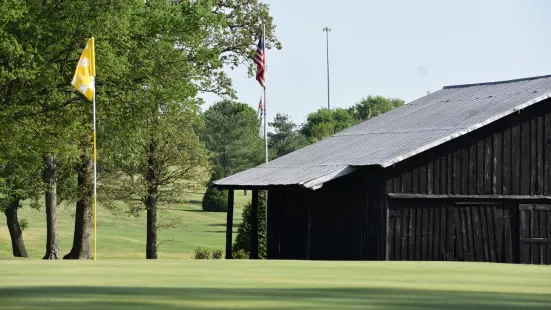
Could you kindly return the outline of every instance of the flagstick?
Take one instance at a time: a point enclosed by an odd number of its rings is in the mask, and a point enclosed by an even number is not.
[[[94,262],[96,262],[97,255],[96,254],[97,233],[96,226],[97,222],[96,199],[96,101],[95,80],[95,76],[93,76],[92,79],[94,87],[93,104],[93,172],[94,176],[93,195],[93,201],[94,223]]]

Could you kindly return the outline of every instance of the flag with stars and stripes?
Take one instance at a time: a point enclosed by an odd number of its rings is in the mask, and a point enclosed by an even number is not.
[[[265,61],[264,39],[264,37],[263,33],[262,33],[259,40],[254,58],[254,62],[257,66],[256,76],[256,80],[259,82],[262,87],[265,87],[265,68],[266,70]]]
[[[92,101],[94,96],[95,90],[95,83],[94,79],[95,73],[95,55],[94,38],[90,38],[87,43],[82,53],[80,58],[71,84],[81,93],[89,100]]]

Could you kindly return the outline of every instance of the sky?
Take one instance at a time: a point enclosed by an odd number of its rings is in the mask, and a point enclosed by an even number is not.
[[[278,112],[288,114],[296,124],[306,121],[307,114],[327,105],[326,34],[322,30],[325,26],[329,27],[330,93],[331,108],[348,108],[370,94],[404,99],[406,103],[441,89],[443,86],[504,80],[551,74],[551,1],[543,0],[430,1],[426,0],[407,1],[335,0],[263,0],[268,3],[276,26],[276,35],[284,47],[280,50],[268,50],[266,55],[267,107],[268,121]],[[246,67],[226,71],[232,79],[240,101],[257,108],[262,90],[256,80],[247,76]],[[202,95],[206,102],[205,108],[221,99],[213,94]]]

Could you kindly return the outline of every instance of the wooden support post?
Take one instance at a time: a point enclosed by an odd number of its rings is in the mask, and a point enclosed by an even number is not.
[[[234,194],[234,190],[229,188],[228,193],[228,207],[227,214],[226,237],[226,253],[225,258],[228,259],[232,259],[232,240],[233,220]]]
[[[251,240],[250,251],[250,259],[258,259],[258,246],[259,242],[258,237],[258,196],[258,189],[253,189],[252,194],[252,204],[251,215],[252,219],[251,224],[251,236],[250,242]]]

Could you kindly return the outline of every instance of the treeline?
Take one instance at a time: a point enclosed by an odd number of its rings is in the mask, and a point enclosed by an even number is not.
[[[235,91],[223,68],[241,65],[252,67],[252,58],[260,30],[259,20],[265,24],[267,48],[280,48],[268,6],[257,0],[198,1],[186,0],[135,1],[131,0],[110,1],[104,0],[41,1],[3,0],[0,8],[0,209],[6,216],[14,256],[23,257],[27,256],[17,212],[24,205],[43,210],[47,221],[47,234],[44,259],[85,259],[91,257],[90,235],[92,188],[92,107],[70,84],[79,57],[88,38],[96,37],[96,80],[98,143],[98,201],[115,212],[123,212],[134,215],[147,214],[146,258],[157,258],[157,230],[172,224],[157,219],[158,207],[177,198],[178,194],[203,184],[209,172],[211,156],[201,139],[205,121],[200,108],[202,102],[196,95],[201,92],[210,92],[235,99]],[[72,249],[60,254],[56,222],[56,208],[62,201],[74,206],[74,231]],[[126,202],[125,208],[114,202]]]

